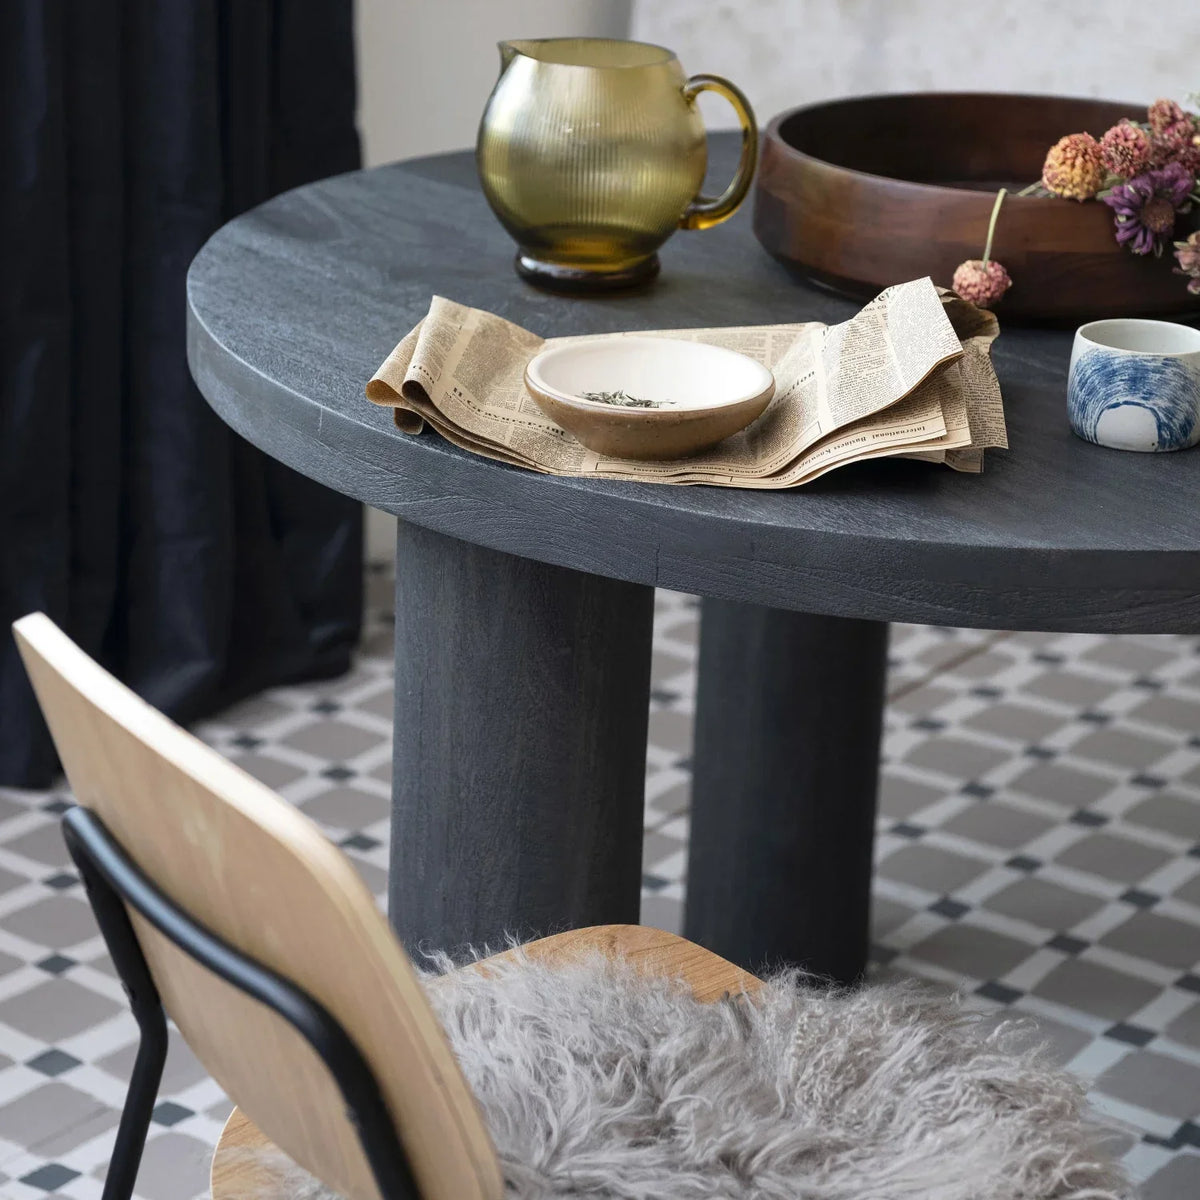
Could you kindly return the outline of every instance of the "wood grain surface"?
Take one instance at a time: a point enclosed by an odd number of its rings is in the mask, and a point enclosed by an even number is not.
[[[1010,188],[999,215],[992,254],[1010,270],[1014,283],[1000,310],[1005,318],[1078,323],[1103,316],[1163,316],[1197,311],[1200,305],[1162,259],[1135,256],[1115,241],[1112,211],[1104,204],[1014,194],[1040,179],[1045,154],[1065,133],[1090,132],[1097,138],[1124,117],[1145,121],[1145,107],[1091,99],[970,93],[919,93],[848,98],[807,106],[778,115],[767,129],[755,192],[754,232],[771,253],[849,294],[869,297],[897,279],[929,274],[940,285],[949,286],[959,262],[981,257],[997,187]]]
[[[392,923],[409,949],[503,946],[507,934],[524,939],[564,928],[638,921],[653,609],[653,590],[471,545],[403,522],[398,529],[395,622],[396,675],[389,906]]]
[[[751,967],[790,964],[843,985],[858,982],[867,966],[873,847],[888,631],[883,623],[815,616],[711,599],[704,601],[695,716],[694,772],[689,826],[685,934],[719,954]]]
[[[757,245],[747,212],[704,234],[679,233],[662,248],[663,274],[644,293],[570,299],[537,291],[511,274],[511,244],[479,194],[472,158],[464,152],[339,176],[280,196],[227,225],[200,251],[189,272],[189,360],[200,389],[220,416],[255,444],[313,478],[419,525],[484,546],[587,572],[729,599],[823,614],[1001,628],[1162,632],[1200,629],[1200,527],[1195,518],[1200,452],[1142,456],[1087,445],[1070,435],[1064,412],[1069,333],[1005,328],[994,350],[1009,422],[1011,450],[989,454],[986,475],[974,479],[919,463],[873,463],[845,468],[799,491],[772,494],[539,476],[458,451],[434,435],[405,436],[362,395],[365,382],[400,337],[425,315],[432,292],[496,312],[544,335],[635,329],[846,319],[857,305],[802,283]],[[715,173],[731,170],[738,139],[716,136],[711,157]]]

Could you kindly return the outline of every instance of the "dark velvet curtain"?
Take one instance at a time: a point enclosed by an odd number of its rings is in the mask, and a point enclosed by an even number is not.
[[[0,785],[48,786],[57,766],[7,626],[26,611],[43,610],[150,702],[187,721],[270,684],[343,671],[358,636],[361,610],[361,508],[265,457],[222,426],[195,390],[185,362],[185,275],[192,256],[219,224],[276,192],[358,165],[351,0],[1,0],[0,15],[0,492]]]

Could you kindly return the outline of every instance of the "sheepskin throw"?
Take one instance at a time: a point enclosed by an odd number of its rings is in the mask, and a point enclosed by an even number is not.
[[[681,983],[648,977],[598,956],[562,969],[520,959],[484,975],[465,970],[426,987],[491,1131],[513,1200],[1127,1200],[1134,1192],[1102,1146],[1103,1136],[1088,1120],[1079,1084],[1028,1047],[1029,1032],[966,1012],[954,1002],[903,984],[832,993],[808,987],[794,973],[773,977],[759,995],[700,1005]],[[332,1196],[296,1168],[285,1184],[289,1199]]]

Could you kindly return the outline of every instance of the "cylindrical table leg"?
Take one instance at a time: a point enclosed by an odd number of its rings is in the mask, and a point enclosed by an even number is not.
[[[860,977],[866,965],[874,826],[888,631],[885,623],[807,615],[732,602],[705,600],[702,615],[686,921],[687,936],[728,959],[752,969],[772,964],[795,964],[846,984]]]
[[[506,933],[523,937],[593,924],[638,922],[653,589],[547,565],[475,546],[400,521],[397,534],[395,727],[389,908],[392,923],[409,947],[501,946]]]

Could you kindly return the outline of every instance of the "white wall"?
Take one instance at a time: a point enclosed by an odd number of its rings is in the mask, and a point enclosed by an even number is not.
[[[1200,88],[1200,0],[994,0],[987,4],[948,0],[635,0],[632,36],[674,48],[689,73],[708,71],[727,75],[747,92],[763,125],[775,113],[798,104],[839,95],[912,90],[1028,91],[1148,101],[1162,95],[1179,99]],[[726,109],[711,108],[713,123],[734,124]]]
[[[630,0],[357,0],[356,21],[359,80],[359,121],[366,165],[474,145],[479,118],[499,71],[498,41],[508,38],[577,35],[628,37]]]

